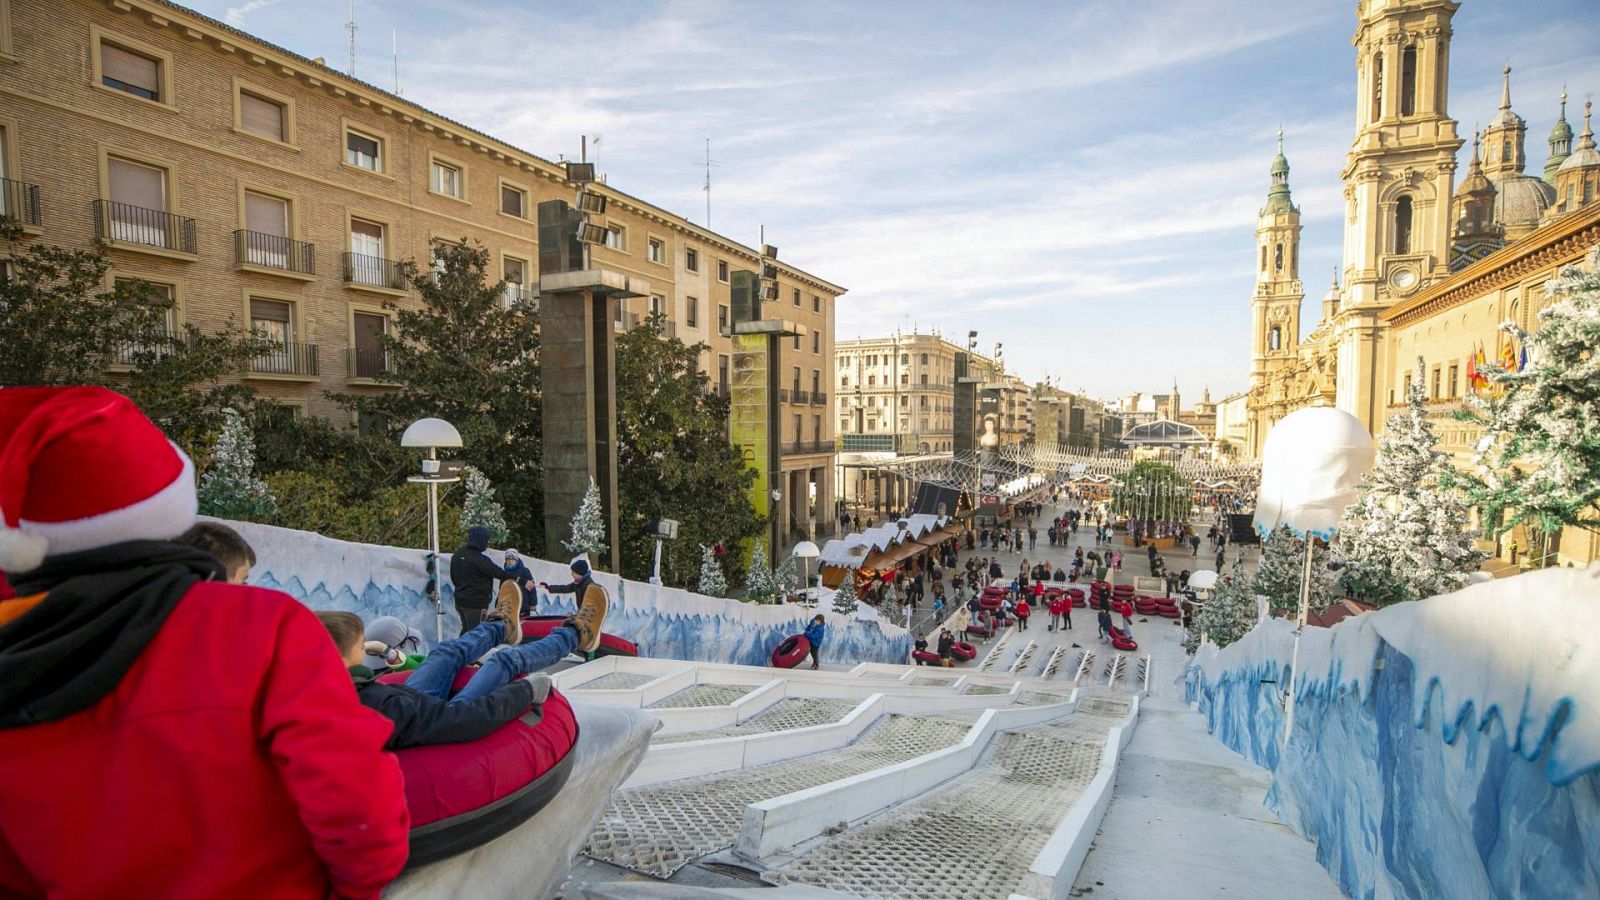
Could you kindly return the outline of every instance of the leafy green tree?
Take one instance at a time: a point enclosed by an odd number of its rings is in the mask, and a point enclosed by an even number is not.
[[[403,275],[419,296],[421,304],[395,309],[395,328],[379,337],[390,364],[376,379],[397,389],[371,395],[334,395],[343,406],[381,425],[385,440],[394,444],[406,425],[418,418],[434,416],[449,420],[463,436],[459,457],[482,472],[495,486],[506,515],[510,541],[536,555],[548,547],[543,530],[543,488],[540,387],[540,350],[536,311],[529,301],[505,302],[503,282],[488,279],[489,253],[480,243],[465,240],[459,244],[438,244],[432,269],[422,272],[410,261],[401,264]]]
[[[1112,507],[1117,515],[1148,520],[1186,521],[1192,513],[1193,497],[1191,485],[1169,464],[1145,460],[1134,463],[1113,490]]]
[[[427,547],[427,511],[426,492],[417,485],[403,484],[388,486],[358,497],[347,496],[333,479],[322,475],[298,471],[283,471],[266,476],[267,486],[278,501],[278,513],[269,520],[270,524],[313,532],[337,539],[390,546]],[[460,509],[453,499],[457,492],[449,492],[440,502],[439,517],[442,551],[447,554],[453,549],[449,536],[461,534]]]
[[[0,240],[6,243],[9,274],[0,284],[0,385],[102,385],[124,392],[203,468],[207,451],[222,426],[224,409],[249,407],[254,391],[234,380],[254,357],[272,348],[272,343],[231,326],[210,335],[187,323],[174,332],[166,325],[175,301],[144,282],[118,278],[108,290],[104,285],[111,266],[102,246],[77,250],[26,241],[20,226],[10,219],[0,219]]]
[[[662,572],[666,584],[684,585],[701,568],[696,549],[701,545],[733,547],[761,534],[764,522],[747,498],[754,476],[728,438],[728,402],[709,391],[709,381],[698,365],[709,348],[704,344],[689,345],[664,335],[665,319],[654,316],[617,338],[617,415],[620,507],[619,523],[623,575],[641,580],[651,575],[654,543],[643,531],[646,522],[662,516],[680,522],[679,539],[664,544]]]

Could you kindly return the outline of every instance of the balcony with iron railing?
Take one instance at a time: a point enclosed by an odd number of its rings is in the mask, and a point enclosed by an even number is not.
[[[9,179],[0,178],[0,217],[12,219],[24,226],[40,226],[41,220],[39,186]]]
[[[113,353],[112,366],[120,368],[134,367],[160,358],[177,350],[180,345],[178,341],[187,339],[187,333],[172,328],[162,328],[151,332],[144,340],[123,342],[118,345]]]
[[[315,272],[314,246],[309,243],[271,234],[240,229],[234,232],[235,254],[235,263],[242,266],[276,271],[293,276],[313,276]]]
[[[391,370],[391,360],[386,350],[374,348],[353,348],[348,351],[348,369],[350,377],[357,380],[372,380]]]
[[[811,402],[809,392],[794,388],[791,392],[792,402],[797,405],[807,405]]]
[[[783,446],[783,455],[788,456],[813,455],[834,452],[835,444],[831,441],[814,440],[809,442],[805,441],[796,441],[786,442]]]
[[[345,284],[352,287],[370,289],[388,292],[403,292],[406,286],[403,266],[400,262],[379,257],[350,252],[343,253],[342,278]]]
[[[506,282],[503,286],[501,292],[502,303],[507,308],[523,304],[532,304],[537,309],[539,295],[537,290],[514,282]]]
[[[827,404],[828,395],[826,392],[814,391],[810,395],[810,401],[812,405],[823,406]]]
[[[114,201],[96,200],[93,204],[93,216],[96,233],[101,238],[126,247],[146,247],[193,256],[197,251],[195,219],[160,210],[148,209]]]
[[[314,344],[293,342],[275,343],[274,348],[251,360],[250,373],[257,375],[282,376],[312,378],[319,375],[318,346]]]

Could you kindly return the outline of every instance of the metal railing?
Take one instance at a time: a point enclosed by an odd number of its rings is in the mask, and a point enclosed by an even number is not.
[[[822,406],[827,404],[828,394],[825,392],[813,391],[810,396],[812,405]]]
[[[146,360],[153,358],[158,359],[174,351],[176,342],[185,336],[183,332],[164,328],[151,333],[147,340],[120,343],[114,351],[112,364],[118,366],[135,366]]]
[[[319,375],[318,354],[318,346],[314,344],[291,342],[285,342],[251,361],[251,372],[258,374],[291,375],[298,376],[315,376]]]
[[[41,224],[39,189],[37,185],[8,179],[0,178],[0,217],[11,218],[24,225],[37,226]]]
[[[795,388],[791,390],[792,402],[798,405],[808,405],[810,402],[810,396],[808,392]]]
[[[96,232],[101,238],[121,243],[147,246],[194,254],[197,248],[195,220],[161,210],[147,209],[113,201],[97,200],[92,202]]]
[[[789,388],[778,388],[778,403],[789,403]]]
[[[309,243],[271,234],[239,229],[234,232],[235,246],[235,262],[309,275],[315,274],[314,246]]]
[[[502,303],[508,308],[521,303],[535,303],[538,298],[538,291],[534,289],[512,282],[505,282],[501,292]]]
[[[382,349],[357,349],[353,348],[348,351],[349,358],[348,364],[351,377],[359,379],[371,379],[391,370],[388,352]]]
[[[835,450],[833,442],[825,441],[794,441],[783,444],[783,455],[808,455],[826,453],[831,453]]]
[[[379,257],[345,251],[343,255],[342,276],[344,283],[402,291],[405,287],[403,267],[399,262]]]

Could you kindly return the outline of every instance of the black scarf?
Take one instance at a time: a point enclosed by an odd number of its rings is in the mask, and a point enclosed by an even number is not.
[[[0,628],[0,727],[17,727],[56,721],[93,706],[115,688],[189,588],[199,581],[224,578],[224,567],[207,553],[186,546],[155,541],[133,541],[87,551],[50,557],[40,568],[10,579],[19,598],[46,592],[46,598],[27,613]]]

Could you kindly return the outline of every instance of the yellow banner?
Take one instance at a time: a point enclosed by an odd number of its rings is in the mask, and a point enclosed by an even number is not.
[[[769,425],[770,416],[768,386],[769,357],[767,335],[733,335],[733,369],[730,388],[730,433],[732,442],[744,458],[746,467],[757,474],[750,487],[750,499],[757,513],[763,516],[770,516]],[[769,559],[774,548],[767,547]]]

